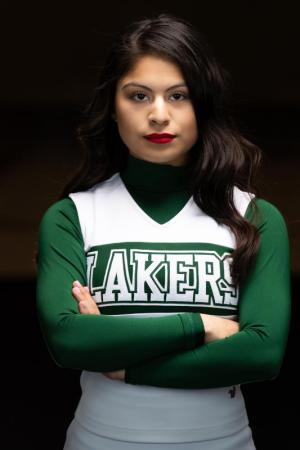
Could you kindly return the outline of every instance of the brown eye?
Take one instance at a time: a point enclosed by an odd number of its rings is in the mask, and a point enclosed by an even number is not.
[[[143,102],[146,96],[143,92],[135,92],[131,94],[130,97],[132,99],[135,101],[139,102]]]
[[[177,101],[181,101],[184,100],[188,98],[187,94],[182,93],[178,92],[175,93],[171,95],[171,97],[175,97],[176,102]],[[177,97],[179,96],[180,98]]]

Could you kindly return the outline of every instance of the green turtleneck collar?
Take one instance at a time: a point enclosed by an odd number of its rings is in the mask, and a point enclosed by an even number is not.
[[[171,192],[180,191],[187,188],[189,179],[190,165],[176,166],[151,162],[141,159],[135,157],[129,153],[126,166],[120,173],[120,175],[125,184],[141,190],[156,192]]]

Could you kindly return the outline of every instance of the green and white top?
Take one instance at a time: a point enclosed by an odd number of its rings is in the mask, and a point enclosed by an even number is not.
[[[37,294],[38,315],[50,353],[59,366],[81,369],[82,396],[76,411],[76,418],[92,432],[117,439],[145,442],[186,442],[213,439],[231,434],[247,425],[248,420],[240,384],[275,378],[278,374],[284,354],[290,321],[290,271],[288,237],[285,223],[278,209],[268,202],[235,188],[234,199],[238,211],[249,220],[253,220],[253,203],[258,204],[259,216],[256,221],[261,241],[255,264],[241,288],[233,287],[229,268],[230,258],[226,258],[235,247],[235,239],[229,227],[219,224],[196,205],[188,189],[189,166],[178,167],[147,162],[129,155],[126,168],[84,192],[73,193],[52,205],[45,214],[40,224]],[[228,338],[204,344],[204,328],[200,312],[239,320],[241,331]],[[101,311],[101,316],[80,314],[71,292],[72,281],[77,280],[88,286]],[[110,380],[100,373],[126,368],[125,381]]]

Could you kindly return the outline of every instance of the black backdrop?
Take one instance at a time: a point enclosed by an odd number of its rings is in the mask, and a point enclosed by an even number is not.
[[[61,449],[66,428],[70,421],[80,395],[78,371],[59,369],[50,358],[38,327],[35,310],[35,268],[34,261],[38,224],[44,211],[55,201],[64,183],[79,162],[81,153],[73,134],[81,108],[88,99],[95,84],[97,68],[102,62],[114,32],[129,21],[157,12],[165,11],[180,15],[193,22],[205,34],[223,65],[231,72],[237,119],[245,134],[263,148],[265,158],[260,180],[261,194],[279,207],[286,219],[291,241],[293,312],[289,343],[280,376],[275,380],[243,386],[250,421],[258,450],[274,448],[294,449],[297,444],[298,402],[297,376],[298,332],[297,301],[299,294],[300,259],[299,202],[299,123],[300,114],[299,59],[298,55],[299,31],[297,1],[214,1],[207,2],[152,2],[148,6],[136,1],[114,2],[110,7],[98,1],[88,1],[75,5],[70,2],[1,2],[0,15],[3,50],[1,54],[0,113],[1,125],[0,182],[1,189],[0,210],[1,250],[0,273],[2,300],[3,398],[3,449]]]

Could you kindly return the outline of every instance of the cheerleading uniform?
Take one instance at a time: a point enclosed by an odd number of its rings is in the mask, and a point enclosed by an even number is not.
[[[219,224],[196,205],[188,189],[189,166],[178,167],[147,162],[129,155],[125,169],[85,191],[73,193],[51,206],[42,219],[39,238],[39,262],[37,292],[38,315],[50,353],[58,365],[82,370],[81,379],[82,395],[67,434],[65,450],[127,449],[250,450],[255,449],[240,384],[275,378],[279,374],[287,339],[290,319],[289,254],[287,230],[281,214],[274,205],[234,187],[234,203],[240,214],[257,225],[260,235],[260,249],[246,281],[241,287],[233,286],[230,274],[230,253],[235,249],[235,239],[229,227]],[[203,323],[199,312],[240,321],[240,331],[233,336],[205,344]],[[74,280],[87,285],[101,312],[100,316],[80,314],[70,291]],[[108,379],[101,373],[125,368],[125,381]],[[254,203],[259,211],[254,215]]]

